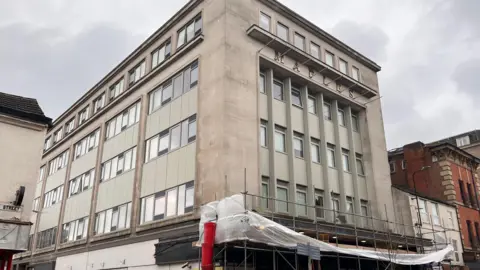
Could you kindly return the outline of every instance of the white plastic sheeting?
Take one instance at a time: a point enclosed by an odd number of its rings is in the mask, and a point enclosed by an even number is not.
[[[253,242],[261,243],[273,246],[294,249],[299,244],[309,245],[313,247],[318,247],[321,252],[334,252],[347,255],[356,256],[385,261],[389,261],[396,264],[405,265],[419,265],[442,261],[453,251],[453,247],[450,245],[439,251],[426,254],[402,254],[391,252],[386,252],[357,249],[341,248],[312,238],[296,232],[290,229],[251,211],[245,211],[243,200],[243,195],[239,194],[202,206],[201,213],[201,218],[199,226],[200,237],[198,245],[201,245],[203,238],[203,226],[205,222],[213,221],[217,223],[215,241],[216,244],[240,240],[247,240]]]

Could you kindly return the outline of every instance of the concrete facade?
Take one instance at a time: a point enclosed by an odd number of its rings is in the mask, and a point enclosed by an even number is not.
[[[46,192],[63,185],[63,196],[41,211],[32,234],[35,240],[31,251],[20,256],[18,262],[32,265],[57,259],[57,267],[73,264],[88,250],[120,249],[109,254],[113,257],[126,251],[126,243],[151,241],[168,227],[198,219],[198,208],[204,203],[247,190],[250,196],[264,195],[281,200],[282,187],[287,188],[287,201],[315,205],[318,193],[323,193],[323,208],[332,209],[332,193],[339,198],[340,211],[347,211],[347,197],[354,200],[353,212],[384,219],[393,211],[384,131],[376,72],[381,71],[379,66],[277,2],[269,0],[230,1],[222,0],[190,1],[190,2],[111,72],[55,121],[47,140],[62,127],[65,131],[71,120],[75,120],[74,129],[43,153],[42,165],[50,166],[52,160],[63,155],[65,166],[46,174],[37,192],[43,207]],[[249,198],[248,205],[262,211],[283,212],[273,202],[268,209],[262,208],[258,199]],[[316,219],[315,211],[300,212],[287,204],[287,215]],[[274,26],[279,22],[288,27],[289,42],[280,40]],[[87,140],[87,150],[76,150],[98,128],[100,132],[99,142]],[[294,47],[294,32],[304,36],[305,47],[301,49]],[[275,98],[274,80],[283,84],[282,99]],[[270,17],[270,30],[261,28],[261,13]],[[334,54],[334,67],[328,67],[325,59],[327,51]],[[277,151],[275,145],[279,144],[276,128],[283,136],[283,151]],[[315,58],[309,44],[318,44],[321,55]],[[340,58],[348,63],[344,74],[339,70]],[[265,137],[266,145],[261,146],[262,122],[266,128]],[[166,57],[158,66],[157,47]],[[105,94],[105,103],[101,107],[96,101]],[[262,184],[267,178],[268,192],[264,194]],[[84,175],[94,169],[88,183]],[[318,145],[317,158],[312,157],[313,149]],[[106,268],[95,263],[92,269]],[[330,105],[330,114],[323,113]],[[260,85],[262,75],[266,84]],[[114,263],[112,267],[123,267]],[[185,42],[183,31],[186,27]]]

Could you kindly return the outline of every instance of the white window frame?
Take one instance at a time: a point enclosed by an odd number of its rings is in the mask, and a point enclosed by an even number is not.
[[[389,162],[390,168],[390,173],[395,173],[396,171],[396,167],[395,160],[394,162],[393,160]]]
[[[353,79],[356,81],[360,82],[360,72],[358,68],[354,66],[352,66],[352,74],[351,74]]]
[[[348,75],[348,62],[340,58],[339,59],[339,71],[343,74]],[[343,69],[342,71],[342,67],[344,67]]]
[[[291,90],[291,97],[292,105],[296,106],[300,108],[303,108],[301,92],[297,89],[292,87]],[[294,97],[299,99],[297,101],[293,101],[295,100]]]
[[[330,144],[327,144],[327,163],[328,167],[332,168],[336,168],[336,153],[335,146]],[[331,155],[331,157],[329,157],[329,152]],[[330,163],[334,162],[333,163],[333,164]]]
[[[278,37],[283,40],[287,42],[289,42],[289,27],[283,24],[284,23],[277,22],[276,27],[276,33],[277,37]],[[281,37],[279,34],[279,29],[282,28],[286,30],[286,38]]]
[[[259,23],[260,28],[269,32],[271,31],[271,23],[272,21],[271,16],[270,16],[263,12],[260,12]],[[268,20],[268,26],[265,27],[264,23],[267,23]],[[269,19],[266,21],[262,21],[262,19]],[[268,27],[268,29],[265,28]]]
[[[345,111],[344,110],[339,108],[337,113],[338,119],[338,124],[343,127],[347,127],[346,126]]]
[[[274,80],[272,90],[272,94],[275,100],[278,100],[284,102],[285,100],[285,92],[284,85],[281,81],[277,80]],[[277,98],[275,91],[275,85],[280,86],[281,92],[281,97],[279,98]]]
[[[312,139],[311,142],[311,158],[312,162],[320,164],[321,163],[320,146],[319,142],[317,142]],[[316,158],[314,158],[314,155],[316,151]],[[317,150],[313,151],[314,147]]]
[[[297,32],[294,32],[294,46],[299,49],[303,51],[305,51],[306,44],[306,40],[305,36],[302,35]],[[299,47],[297,44],[297,37],[299,41],[302,41],[302,47]]]
[[[295,157],[303,159],[304,157],[304,140],[302,135],[294,135],[293,138],[293,148]],[[298,146],[300,146],[300,149],[297,149]]]
[[[321,53],[320,46],[314,43],[315,42],[310,42],[310,55],[311,55],[315,58],[319,60],[321,59]],[[317,52],[317,55],[314,54],[312,48],[316,48]]]
[[[351,172],[350,157],[350,152],[348,150],[344,149],[342,149],[342,163],[343,171],[346,172]]]
[[[325,120],[331,121],[332,119],[331,104],[327,102],[324,102],[323,107],[323,111],[322,113]]]
[[[267,128],[268,123],[264,123],[263,120],[260,125],[260,145],[263,147],[267,148],[268,146],[268,126]]]
[[[335,68],[335,55],[332,53],[326,50],[325,51],[325,63],[329,66],[333,68]],[[329,60],[331,59],[331,63],[328,62],[330,62]],[[329,58],[330,56],[331,58]]]
[[[276,127],[275,130],[275,139],[274,143],[275,149],[276,152],[285,153],[286,153],[287,149],[286,148],[286,134],[285,130],[280,129]],[[278,139],[277,135],[280,136],[282,136],[283,140],[283,149],[278,149],[277,146],[277,139]]]

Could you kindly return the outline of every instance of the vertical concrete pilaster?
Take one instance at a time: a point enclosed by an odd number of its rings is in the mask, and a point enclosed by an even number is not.
[[[34,232],[32,237],[31,252],[30,256],[32,257],[36,249],[37,236],[38,230],[38,225],[40,221],[41,215],[43,208],[44,200],[44,196],[46,185],[46,180],[48,176],[49,168],[49,161],[47,161],[45,165],[45,170],[43,176],[42,180],[41,178],[42,184],[39,202],[39,207],[38,211],[36,215],[36,220],[34,225]]]
[[[270,69],[265,72],[266,88],[267,99],[268,111],[268,117],[267,134],[269,157],[269,193],[269,197],[273,198],[277,198],[277,192],[276,194],[277,186],[275,167],[275,136],[274,138],[275,130],[274,118],[273,107],[273,95],[272,91],[273,87],[273,71],[274,70]],[[270,200],[269,204],[268,204],[271,211],[276,211],[276,205],[275,200]]]
[[[294,216],[296,216],[296,181],[294,175],[294,160],[295,156],[293,144],[293,134],[292,115],[291,110],[292,112],[291,91],[292,87],[291,82],[291,78],[284,79],[284,91],[286,110],[286,120],[287,124],[286,131],[286,147],[288,159],[288,173],[289,177],[288,182],[288,199],[294,203],[288,205],[288,212]]]
[[[344,179],[343,163],[342,156],[342,149],[340,141],[338,114],[338,110],[339,108],[337,100],[332,100],[331,104],[331,108],[332,120],[334,125],[335,149],[336,154],[335,155],[336,168],[338,172],[338,176],[340,196],[340,212],[346,212],[346,199]]]
[[[327,152],[327,145],[325,131],[325,118],[323,114],[324,108],[324,98],[323,93],[319,93],[316,97],[317,101],[317,110],[319,118],[320,150],[321,159],[320,161],[322,165],[322,172],[324,187],[324,209],[333,209],[331,192],[330,187],[328,175]],[[325,211],[325,217],[327,221],[333,221],[333,216],[331,211]]]
[[[145,154],[145,143],[146,125],[148,113],[148,95],[143,95],[140,102],[141,106],[141,113],[139,123],[139,128],[137,146],[135,171],[133,191],[132,194],[132,210],[130,224],[131,232],[132,236],[136,235],[136,229],[138,224],[140,209],[140,205],[141,183]]]
[[[303,86],[300,90],[303,107],[304,136],[304,158],[306,163],[306,167],[307,173],[306,171],[307,181],[307,205],[315,205],[315,190],[313,186],[312,175],[312,169],[311,146],[311,139],[310,134],[309,127],[308,96],[308,90],[307,86]],[[315,209],[311,207],[307,207],[307,214],[309,218],[315,218]]]
[[[349,150],[350,154],[349,158],[352,176],[353,187],[354,193],[354,207],[355,213],[360,214],[361,212],[361,204],[359,191],[358,170],[356,160],[356,150],[354,142],[354,139],[351,107],[347,106],[345,109],[346,124],[347,126],[348,138]]]

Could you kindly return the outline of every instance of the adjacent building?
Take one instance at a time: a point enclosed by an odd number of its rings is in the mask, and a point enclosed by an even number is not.
[[[478,197],[480,184],[476,173],[479,163],[479,159],[454,145],[447,142],[439,142],[425,145],[421,142],[416,142],[400,148],[394,149],[389,152],[390,169],[392,185],[400,187],[416,193],[423,197],[432,198],[455,206],[457,211],[453,213],[449,212],[443,219],[448,224],[451,219],[457,219],[461,235],[461,244],[463,248],[463,260],[470,266],[475,266],[478,262],[480,247],[480,215]],[[434,208],[430,209],[422,204],[418,207],[421,215],[439,214]]]
[[[392,195],[377,76],[381,67],[275,0],[228,1],[224,0],[192,0],[60,116],[54,122],[46,137],[35,196],[37,214],[30,235],[33,240],[29,250],[17,258],[18,267],[65,270],[139,267],[143,269],[178,269],[187,258],[189,248],[198,237],[198,209],[203,203],[248,190],[250,205],[260,212],[280,213],[287,216],[333,222],[332,217],[312,208],[293,206],[290,202],[382,219],[393,212]],[[164,250],[180,250],[171,246],[182,240],[188,242],[179,254],[185,257],[161,261],[159,257]],[[154,261],[155,244],[167,243],[163,249],[157,249],[157,264],[166,264],[168,268],[159,268]],[[264,196],[260,201],[250,196]]]
[[[45,116],[37,101],[32,98],[23,97],[0,92],[0,147],[1,151],[0,160],[0,181],[1,185],[0,192],[0,269],[11,269],[13,255],[27,250],[31,225],[32,204],[38,177],[38,162],[41,158],[42,152],[41,146],[48,128],[52,120]]]

